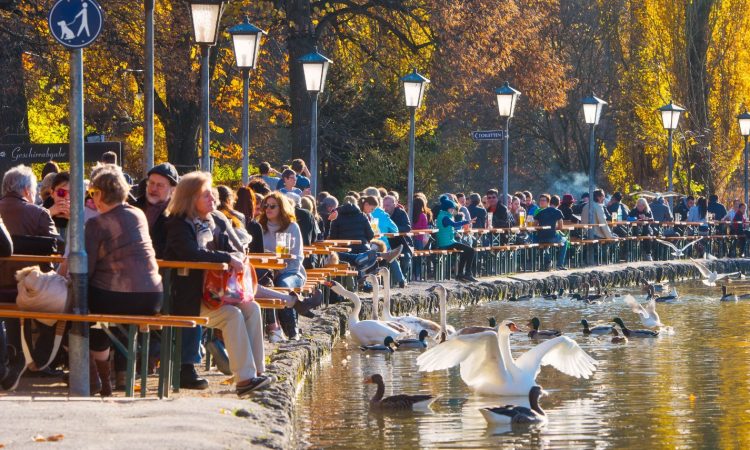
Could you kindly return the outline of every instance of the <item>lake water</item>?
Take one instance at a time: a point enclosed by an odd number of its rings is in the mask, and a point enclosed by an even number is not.
[[[674,334],[651,339],[631,339],[627,345],[612,344],[609,337],[584,337],[579,323],[583,317],[591,322],[606,321],[618,315],[632,328],[642,328],[640,322],[620,298],[606,304],[586,305],[576,301],[536,299],[525,303],[496,302],[448,312],[448,322],[457,327],[488,324],[486,317],[511,318],[524,327],[532,315],[541,318],[543,328],[561,329],[600,363],[590,380],[575,379],[545,366],[536,380],[550,395],[540,401],[550,420],[543,428],[489,428],[479,411],[480,407],[505,405],[507,398],[472,395],[461,379],[457,368],[429,373],[418,373],[415,360],[421,350],[398,351],[392,355],[364,354],[350,340],[337,344],[331,356],[312,370],[299,394],[296,423],[299,446],[312,448],[369,449],[523,448],[530,447],[555,448],[746,448],[750,447],[750,343],[748,336],[750,320],[750,302],[719,303],[720,289],[691,283],[677,285],[681,298],[676,303],[656,305],[663,323],[673,326]],[[386,395],[426,393],[441,395],[429,413],[376,413],[368,411],[368,402],[376,388],[362,383],[366,375],[382,373],[386,384]],[[536,344],[523,333],[514,333],[510,344],[515,357]],[[750,284],[729,284],[734,293],[750,292]],[[641,302],[645,299],[638,290],[619,290],[620,294],[631,293]]]

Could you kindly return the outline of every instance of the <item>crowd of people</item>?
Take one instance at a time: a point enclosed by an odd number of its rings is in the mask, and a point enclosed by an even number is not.
[[[398,192],[375,186],[348,192],[340,199],[325,191],[312,196],[308,169],[301,159],[277,171],[266,162],[260,163],[260,174],[236,190],[224,185],[214,186],[210,173],[194,172],[181,176],[169,162],[153,167],[142,182],[133,187],[111,155],[92,170],[87,186],[85,209],[85,248],[88,255],[88,299],[91,313],[152,315],[161,312],[166,299],[173,298],[170,314],[208,317],[208,327],[220,331],[208,341],[200,326],[182,331],[180,386],[186,389],[206,389],[209,383],[195,371],[204,347],[217,360],[227,360],[228,372],[235,375],[237,395],[243,396],[274,381],[265,371],[264,337],[273,341],[296,340],[300,335],[298,315],[314,317],[312,310],[323,302],[318,289],[305,299],[293,291],[305,285],[308,269],[325,263],[314,256],[306,256],[303,248],[323,239],[352,240],[349,249],[327,257],[350,264],[360,275],[361,288],[367,290],[366,275],[381,266],[389,266],[394,282],[402,288],[423,276],[414,255],[418,249],[452,249],[458,251],[457,281],[476,282],[476,247],[483,244],[484,237],[467,232],[471,229],[504,228],[534,224],[542,227],[535,233],[518,233],[514,239],[561,244],[554,267],[565,270],[568,233],[561,232],[565,223],[588,223],[589,208],[593,208],[593,235],[606,239],[631,233],[643,235],[684,233],[679,226],[658,229],[656,223],[682,219],[694,222],[725,220],[732,232],[744,237],[745,205],[736,200],[728,210],[715,195],[697,199],[690,195],[679,201],[673,214],[665,199],[657,196],[650,203],[641,197],[630,210],[618,191],[607,198],[603,190],[594,190],[592,202],[586,193],[577,202],[571,194],[534,196],[527,190],[502,198],[495,188],[480,193],[445,193],[432,201],[420,192],[413,197],[413,211],[407,211]],[[69,175],[51,162],[44,167],[40,184],[30,167],[18,166],[4,173],[0,203],[0,255],[65,253],[70,211]],[[276,271],[257,270],[257,297],[281,299],[286,308],[262,311],[255,302],[209,308],[203,301],[204,271],[191,269],[186,275],[173,277],[171,296],[164,295],[157,259],[227,263],[233,269],[243,270],[245,253],[275,252],[281,235],[285,235],[288,257],[284,268]],[[0,387],[12,391],[25,371],[55,374],[56,363],[47,367],[55,328],[37,322],[31,362],[23,358],[18,320],[0,321]],[[91,390],[106,397],[125,385],[125,361],[120,355],[110,356],[110,339],[101,329],[90,330]],[[0,302],[15,302],[18,295],[15,273],[25,264],[2,262],[0,266]],[[651,259],[651,240],[643,240],[645,259]],[[617,221],[637,221],[637,227],[628,231]],[[60,277],[69,275],[66,262],[55,268]],[[152,350],[153,362],[158,358],[158,344]],[[548,254],[545,266],[552,268],[553,262]],[[430,229],[424,234],[408,232]],[[269,287],[291,288],[287,292]]]

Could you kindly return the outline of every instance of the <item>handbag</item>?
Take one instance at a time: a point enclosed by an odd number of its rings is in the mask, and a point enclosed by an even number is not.
[[[204,305],[210,309],[216,309],[224,305],[236,305],[253,301],[258,283],[257,277],[253,268],[249,261],[245,260],[243,270],[231,269],[227,271],[211,270],[205,271],[203,291],[203,296],[202,298]]]

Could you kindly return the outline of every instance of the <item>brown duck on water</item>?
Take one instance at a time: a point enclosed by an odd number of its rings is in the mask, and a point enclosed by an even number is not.
[[[374,374],[364,379],[364,384],[377,384],[377,391],[370,401],[370,406],[373,408],[395,410],[404,410],[417,408],[426,409],[438,398],[431,395],[406,395],[404,394],[391,396],[383,398],[385,387],[383,379],[380,374]]]

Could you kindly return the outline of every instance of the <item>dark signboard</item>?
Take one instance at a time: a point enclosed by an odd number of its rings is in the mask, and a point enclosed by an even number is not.
[[[65,143],[61,144],[14,144],[0,145],[0,173],[3,173],[12,167],[22,164],[29,165],[33,163],[44,163],[51,160],[57,162],[69,162],[69,144]],[[101,157],[105,152],[112,151],[118,155],[118,163],[122,161],[121,142],[99,142],[97,143],[85,143],[84,152],[84,158],[85,162],[94,162],[99,161]]]

